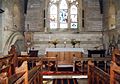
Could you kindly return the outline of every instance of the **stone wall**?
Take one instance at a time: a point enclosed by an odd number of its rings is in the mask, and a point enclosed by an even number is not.
[[[44,32],[44,1],[46,0],[29,0],[28,2],[27,13],[25,21],[26,30],[30,29],[28,30],[32,31],[35,31]],[[29,27],[28,25],[29,23]]]
[[[81,47],[79,48],[84,48],[85,52],[85,54],[87,54],[87,50],[90,49],[96,49],[94,48],[98,46],[98,49],[104,48],[102,46],[101,38],[102,40],[101,36],[102,38],[102,34],[98,32],[86,32],[78,34],[45,34],[37,32],[36,32],[34,33],[33,34],[33,38],[32,43],[33,43],[31,47],[32,48],[33,46],[35,50],[36,49],[39,50],[39,54],[44,54],[45,52],[45,48],[50,47],[54,47],[54,46],[53,44],[49,44],[48,42],[53,40],[58,39],[59,43],[57,45],[58,48],[63,48],[64,46],[64,42],[66,39],[66,47],[68,48],[72,48],[71,39],[77,39],[75,40],[80,41],[80,45],[78,44],[76,44],[77,49],[78,48]]]
[[[104,17],[103,21],[104,25],[103,23],[104,27],[103,25],[104,30],[104,34],[103,39],[104,37],[104,43],[106,47],[107,50],[109,46],[112,41],[116,42],[116,44],[119,38],[118,36],[120,36],[120,6],[119,8],[120,1],[118,0],[104,0],[104,10],[103,19]],[[111,25],[110,20],[111,20],[110,17],[114,12],[115,14],[115,19],[116,23],[115,24],[115,28],[110,28],[110,23]],[[115,7],[115,12],[111,11],[112,12],[113,12],[111,15],[110,11],[111,5],[115,5],[112,7]]]
[[[9,50],[11,45],[14,44],[15,44],[16,41],[20,39],[23,40],[24,40],[23,34],[24,28],[24,11],[23,13],[24,9],[24,0],[11,0],[7,1],[9,0],[5,1],[7,0],[2,0],[2,7],[4,10],[5,11],[2,15],[2,28],[1,26],[2,30],[2,46],[1,50],[2,48],[2,53],[4,54],[8,54],[8,50]],[[25,44],[20,44],[23,45]]]
[[[39,50],[39,54],[44,54],[45,52],[45,48],[48,47],[54,47],[51,43],[49,46],[48,41],[56,38],[61,42],[56,46],[59,47],[64,47],[64,39],[67,39],[67,42],[66,47],[72,47],[70,40],[74,38],[74,39],[79,40],[80,40],[80,46],[77,43],[76,47],[80,47],[86,49],[85,50],[85,54],[87,54],[87,50],[90,49],[96,49],[93,47],[99,46],[101,47],[98,48],[103,48],[102,44],[103,43],[101,29],[102,31],[102,14],[100,12],[99,0],[82,0],[83,6],[84,7],[79,6],[81,7],[79,8],[84,10],[84,13],[85,27],[80,29],[79,33],[74,33],[69,32],[69,30],[65,32],[54,32],[50,33],[48,32],[44,32],[44,23],[43,25],[44,19],[43,14],[45,13],[42,11],[48,7],[45,7],[45,1],[47,0],[29,0],[28,4],[28,8],[25,22],[26,28],[26,30],[32,32],[33,40],[31,41],[32,43],[31,49],[33,46],[35,50],[36,49]],[[81,21],[80,19],[79,21]]]
[[[85,13],[84,11],[85,16],[84,14],[85,18],[85,31],[101,31],[102,29],[102,14],[100,12],[100,7],[99,0],[83,0],[84,8]]]
[[[2,51],[2,13],[0,13],[0,54]],[[2,0],[0,0],[0,7],[2,10]]]

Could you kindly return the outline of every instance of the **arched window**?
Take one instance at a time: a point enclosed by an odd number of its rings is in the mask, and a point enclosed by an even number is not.
[[[50,10],[49,15],[50,13],[50,21],[49,19],[50,25],[50,29],[54,29],[61,28],[59,29],[74,28],[74,29],[78,28],[77,24],[78,26],[78,10],[77,6],[78,4],[77,0],[50,0],[50,5],[49,3]]]
[[[59,11],[60,19],[60,28],[67,28],[68,26],[68,7],[66,1],[67,0],[61,0],[60,5],[60,13]]]
[[[53,4],[50,8],[50,28],[54,28],[53,29],[57,28],[57,7],[54,5]]]
[[[71,28],[77,28],[77,8],[74,4],[73,7],[72,5],[70,10],[71,14],[71,18],[70,16],[71,22]]]

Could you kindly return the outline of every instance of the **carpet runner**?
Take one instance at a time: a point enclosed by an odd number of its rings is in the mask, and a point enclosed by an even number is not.
[[[77,79],[54,79],[53,82],[53,84],[78,84]]]
[[[60,71],[56,72],[52,71],[44,71],[40,74],[45,75],[81,75],[81,73],[79,72],[74,72],[66,71],[68,72],[64,71]]]

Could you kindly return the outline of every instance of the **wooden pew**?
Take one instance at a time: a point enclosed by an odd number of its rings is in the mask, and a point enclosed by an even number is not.
[[[27,61],[24,61],[20,67],[15,67],[15,73],[11,76],[8,78],[8,83],[11,84],[16,84],[14,83],[18,84],[23,83],[21,84],[25,83],[23,84],[28,84],[28,70]]]
[[[88,63],[88,84],[120,84],[120,53],[119,49],[114,49],[112,53],[112,60],[110,66],[110,74],[107,73],[102,70],[96,66],[90,61]]]
[[[120,84],[120,66],[119,66],[114,62],[112,61],[110,68],[110,84]]]
[[[29,77],[25,77],[26,75],[23,74],[25,74],[27,73],[27,66],[26,62],[23,62],[21,66],[19,67],[14,67],[13,63],[14,57],[11,53],[10,55],[7,55],[0,58],[0,66],[1,64],[0,73],[0,84],[12,84],[16,83],[19,84],[21,81],[21,83],[25,81],[22,80],[27,80],[25,79]],[[25,76],[23,78],[23,75]],[[15,70],[14,72],[12,71]]]
[[[109,84],[110,82],[110,78],[109,74],[105,72],[101,69],[95,66],[94,63],[93,64],[90,60],[88,63],[88,84]]]
[[[119,84],[120,82],[120,50],[117,48],[113,50],[112,57],[112,61],[110,67],[110,84]]]
[[[36,66],[32,67],[29,71],[28,68],[28,64],[29,60],[33,60],[34,62],[37,61],[35,62],[40,61],[40,58],[36,57],[30,58],[32,57],[18,57],[18,62],[19,60],[24,62],[22,64],[20,67],[16,67],[15,70],[16,73],[10,77],[9,78],[8,83],[13,84],[15,83],[20,84],[42,84],[42,77],[40,73],[41,71],[41,64],[39,63],[40,64],[36,64]]]
[[[11,53],[13,57],[12,58],[12,59],[9,58],[9,56],[3,57],[0,58],[0,69],[1,67],[0,72],[1,70],[0,77],[0,84],[42,84],[42,77],[40,73],[41,71],[41,58],[37,57],[27,57],[29,56],[23,57],[18,57],[16,50],[17,49],[13,46],[12,46],[9,52],[10,55]],[[29,61],[33,61],[33,63],[36,63],[36,66],[32,67],[29,71],[28,68],[28,63]],[[6,65],[4,68],[2,68],[3,64]],[[7,58],[7,59],[5,62],[4,60]],[[10,59],[10,63],[9,64],[9,59]],[[12,69],[11,67],[12,64]],[[13,73],[11,72],[14,71]],[[8,66],[9,65],[11,66]],[[8,75],[9,74],[11,75]]]
[[[13,65],[11,61],[13,59],[13,55],[11,53],[10,55],[2,56],[0,58],[0,84],[6,84],[8,81],[8,77],[9,77],[14,73],[12,71]]]
[[[120,54],[120,50],[117,48],[115,48],[112,53],[112,61],[115,62],[118,60],[116,59],[118,54],[119,56]]]
[[[95,66],[99,67],[100,62],[104,62],[103,66],[105,67],[102,67],[103,70],[107,72],[109,72],[108,68],[108,64],[111,60],[111,58],[109,57],[102,58],[100,57],[91,58],[85,57],[87,58],[83,57],[85,58],[75,59],[73,60],[73,64],[75,68],[75,71],[78,71],[82,73],[80,74],[87,74],[88,68],[87,70],[88,66],[88,61],[90,60],[94,62],[95,64],[96,62]]]
[[[2,56],[0,59],[0,73],[1,71],[0,76],[0,82],[2,82],[2,84],[9,84],[9,77],[13,76],[14,73],[15,75],[15,68],[17,65],[17,56],[16,49],[14,45],[12,45],[10,51],[8,51],[8,54],[10,55]]]

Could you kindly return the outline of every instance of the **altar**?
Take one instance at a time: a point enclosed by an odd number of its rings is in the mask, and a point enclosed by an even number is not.
[[[68,51],[75,52],[83,52],[84,54],[84,49],[82,48],[46,48],[46,52],[68,52],[66,51],[70,52]]]
[[[65,65],[72,65],[73,64],[73,60],[74,58],[78,58],[78,59],[82,57],[83,57],[84,49],[82,48],[46,48],[46,52],[45,50],[46,54],[46,56],[51,57],[57,57],[59,66],[60,64]]]

